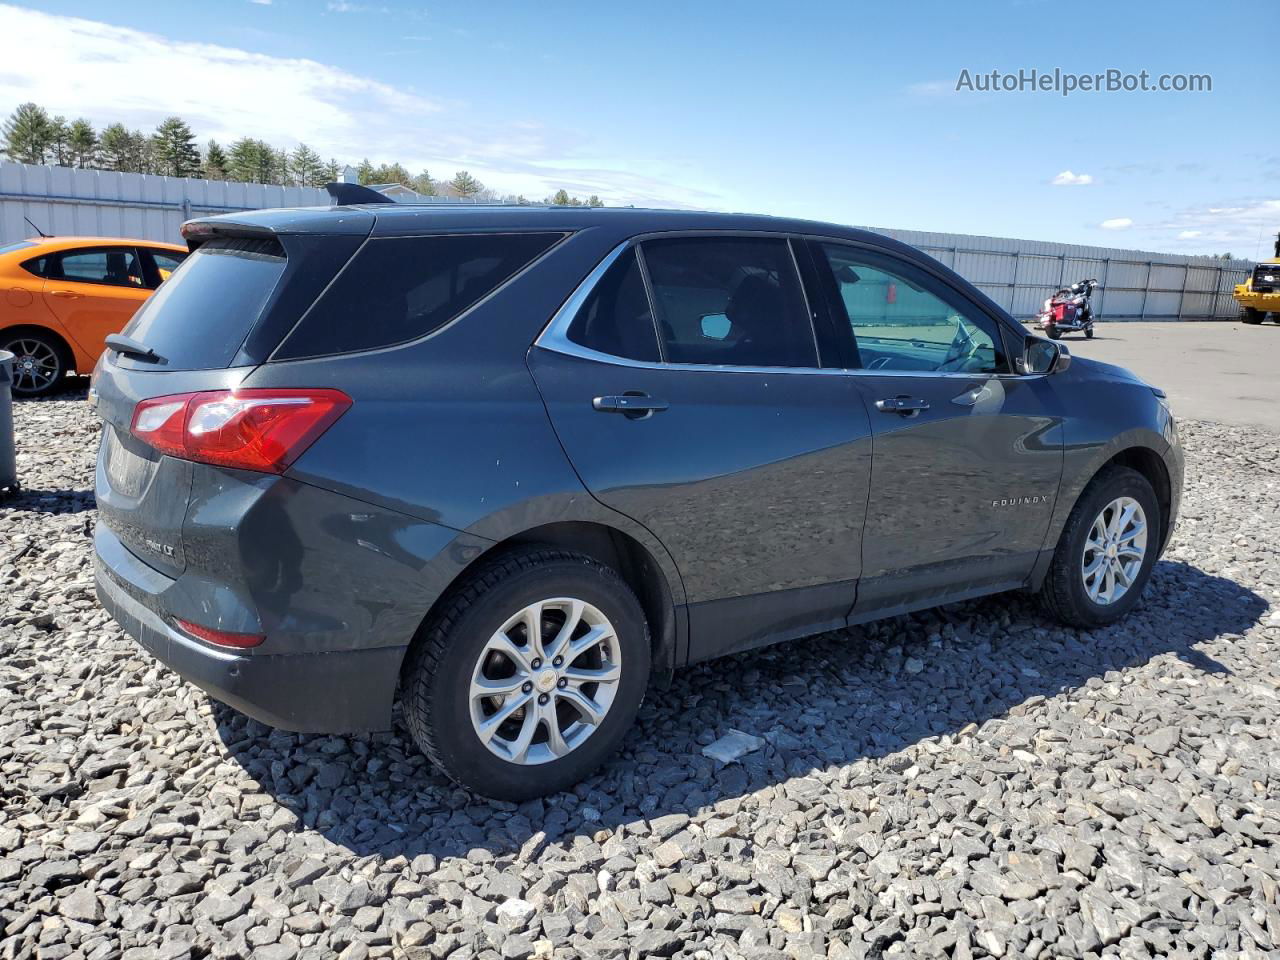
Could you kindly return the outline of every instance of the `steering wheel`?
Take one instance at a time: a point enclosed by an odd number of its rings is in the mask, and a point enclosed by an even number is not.
[[[980,346],[962,317],[955,315],[957,329],[946,357],[938,367],[939,371],[962,368],[961,366],[976,355]]]

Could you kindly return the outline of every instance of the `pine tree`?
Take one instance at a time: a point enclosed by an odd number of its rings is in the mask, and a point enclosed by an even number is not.
[[[593,194],[587,199],[587,206],[592,207],[603,207],[604,205],[603,201],[597,195]]]
[[[70,124],[68,137],[69,157],[69,162],[80,168],[89,168],[97,165],[98,139],[93,127],[85,118],[79,118]]]
[[[561,188],[549,199],[551,205],[567,206],[571,204],[571,198],[565,189]]]
[[[50,122],[50,158],[53,164],[59,166],[70,166],[70,151],[69,146],[70,130],[65,118],[61,116],[54,116]]]
[[[106,169],[116,171],[128,171],[133,169],[135,148],[128,130],[121,123],[113,123],[103,130],[99,143],[99,155],[102,166]]]
[[[435,180],[430,175],[428,170],[424,170],[414,178],[408,185],[418,193],[425,196],[433,196],[437,195],[437,188]]]
[[[290,157],[289,168],[292,181],[297,184],[307,186],[321,186],[330,181],[325,179],[326,173],[320,155],[304,143],[299,143]]]
[[[473,197],[485,190],[483,184],[466,171],[458,171],[450,183],[452,189],[459,197]]]
[[[3,127],[3,152],[12,160],[19,163],[39,164],[44,163],[50,150],[53,136],[52,123],[46,111],[35,103],[28,102],[21,105],[15,110]]]
[[[277,163],[276,152],[265,142],[246,137],[236,141],[231,147],[227,160],[227,174],[229,179],[242,182],[263,183],[272,183]]]
[[[200,153],[190,126],[178,116],[170,116],[159,124],[151,140],[152,157],[156,172],[170,177],[190,177],[198,174],[201,162]]]
[[[324,167],[324,184],[336,182],[340,179],[343,167],[337,160],[332,158]]]
[[[375,169],[369,160],[365,157],[356,168],[358,182],[363,185],[377,182],[374,178]]]
[[[211,139],[206,147],[202,169],[202,175],[205,179],[221,181],[227,179],[227,167],[228,161],[225,151],[216,141]]]
[[[129,132],[129,139],[131,151],[131,171],[146,174],[154,174],[158,172],[151,138],[139,130]]]
[[[370,173],[371,179],[367,182],[377,184],[400,184],[411,187],[413,179],[405,168],[399,163],[389,164],[383,164],[373,169]]]

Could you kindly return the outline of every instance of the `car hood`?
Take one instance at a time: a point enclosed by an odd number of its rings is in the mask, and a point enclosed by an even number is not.
[[[1071,360],[1073,368],[1078,368],[1092,378],[1104,378],[1129,382],[1150,387],[1149,383],[1127,368],[1090,358],[1086,358],[1073,353]]]

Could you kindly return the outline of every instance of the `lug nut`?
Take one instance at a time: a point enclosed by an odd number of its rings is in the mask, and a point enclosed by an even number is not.
[[[542,662],[540,658],[536,658],[532,661],[531,665],[534,670],[538,669],[542,666]]]
[[[538,700],[539,705],[544,705],[548,702],[549,698],[547,694],[540,694]]]
[[[527,681],[522,684],[522,692],[527,693],[531,692],[533,688],[533,683]]]
[[[568,679],[563,677],[558,680],[558,687],[562,689],[566,688],[568,684]]]
[[[558,656],[553,659],[553,666],[560,667],[563,663],[563,657]]]

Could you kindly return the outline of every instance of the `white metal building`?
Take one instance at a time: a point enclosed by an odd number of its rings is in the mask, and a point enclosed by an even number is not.
[[[1020,319],[1034,315],[1040,303],[1061,285],[1095,276],[1099,281],[1095,310],[1103,320],[1235,318],[1238,311],[1230,293],[1251,269],[1252,262],[1016,239],[870,227],[923,250],[959,272]],[[195,216],[269,207],[327,205],[329,196],[321,189],[199,180],[50,166],[0,163],[0,244],[35,235],[23,218],[27,216],[46,234],[136,237],[147,240],[178,241],[181,222]],[[437,202],[449,202],[449,198],[429,198]]]

